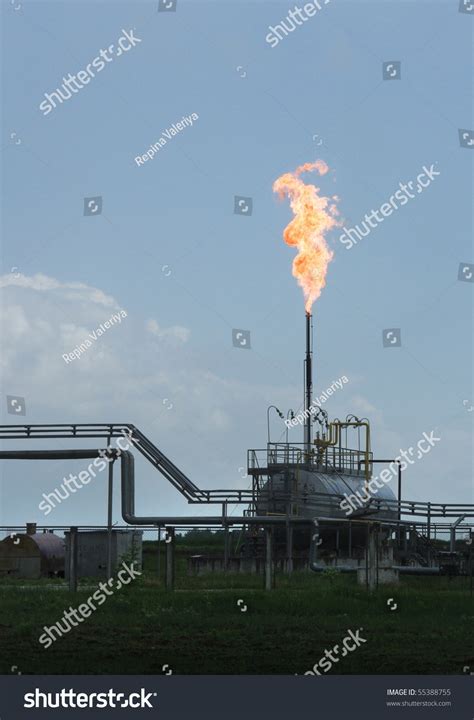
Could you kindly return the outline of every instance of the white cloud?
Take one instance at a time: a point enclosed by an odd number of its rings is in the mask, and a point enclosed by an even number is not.
[[[289,388],[262,387],[255,384],[226,378],[203,368],[191,344],[185,355],[182,351],[183,343],[189,342],[190,334],[186,327],[135,317],[133,312],[109,329],[79,358],[66,364],[61,356],[83,341],[88,334],[121,308],[116,298],[86,284],[60,282],[44,275],[16,278],[9,275],[0,278],[2,290],[1,319],[4,336],[10,339],[1,353],[4,393],[25,396],[27,416],[13,419],[2,406],[4,422],[51,423],[130,422],[138,426],[200,487],[247,487],[249,481],[242,479],[240,468],[245,465],[247,446],[264,446],[266,435],[265,410],[270,401],[291,395]],[[24,463],[9,463],[16,479],[0,510],[4,522],[23,522],[25,518],[42,519],[37,507],[41,493],[57,486],[71,463],[35,463],[35,473],[24,474]],[[137,510],[190,514],[180,496],[152,467],[137,456]],[[56,523],[100,523],[104,522],[105,486],[101,479],[90,491],[80,493],[57,510]],[[97,447],[97,440],[75,442],[63,440],[42,443],[41,447]],[[280,434],[278,422],[272,418],[274,435]],[[116,519],[121,519],[117,508]]]
[[[99,289],[93,288],[85,284],[77,282],[62,283],[55,279],[40,273],[33,276],[26,276],[20,273],[16,274],[10,273],[0,277],[0,288],[12,287],[16,287],[34,290],[40,292],[49,292],[54,290],[63,291],[60,294],[65,298],[69,300],[73,300],[81,298],[88,299],[92,302],[109,307],[114,306],[115,302],[113,298],[107,295]]]
[[[273,402],[285,412],[289,406],[296,408],[301,394],[299,385],[270,385],[228,377],[205,368],[187,327],[137,317],[132,312],[108,330],[81,357],[66,365],[61,354],[68,352],[121,307],[117,300],[101,290],[82,283],[62,282],[44,275],[15,277],[11,274],[0,278],[3,299],[0,308],[3,337],[7,339],[0,354],[3,392],[26,397],[27,416],[13,419],[2,406],[4,422],[63,423],[131,422],[136,425],[200,487],[248,487],[249,479],[242,479],[241,468],[245,466],[247,448],[264,448],[267,434],[266,409]],[[66,470],[64,464],[35,464],[34,473],[22,463],[8,463],[9,472],[14,479],[0,504],[1,521],[11,523],[42,518],[37,509],[39,495],[59,485]],[[412,445],[419,437],[406,437],[387,424],[384,413],[362,395],[363,382],[354,386],[349,367],[347,374],[352,380],[345,391],[334,394],[324,406],[343,418],[349,411],[371,419],[373,446],[378,458]],[[137,457],[137,512],[190,514],[190,509],[177,493],[147,462]],[[105,514],[105,485],[102,479],[57,510],[54,523],[104,523]],[[432,470],[441,477],[440,460],[449,466],[455,449],[448,454],[450,444],[445,440],[442,453],[437,449],[406,478],[404,497],[432,498],[433,492],[446,502],[450,495],[444,486],[433,487]],[[285,440],[285,426],[273,413],[271,417],[271,440]],[[97,447],[97,441],[75,442],[65,440],[40,447]],[[302,443],[302,430],[290,430],[290,441]],[[461,486],[456,499],[469,502]],[[121,521],[118,507],[114,519]],[[200,514],[193,505],[191,514]]]
[[[152,335],[158,338],[172,338],[184,343],[188,341],[190,333],[189,329],[182,326],[174,326],[167,328],[160,327],[155,319],[149,319],[146,323],[146,330]]]

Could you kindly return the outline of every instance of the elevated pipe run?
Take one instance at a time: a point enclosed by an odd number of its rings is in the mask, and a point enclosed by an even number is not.
[[[170,526],[191,525],[223,525],[223,516],[162,516],[140,517],[135,516],[134,501],[135,489],[134,466],[134,458],[131,452],[105,448],[103,449],[46,450],[24,450],[0,451],[0,459],[46,460],[57,459],[93,459],[100,457],[100,453],[106,453],[113,459],[120,458],[121,468],[122,518],[129,525],[166,525]],[[284,525],[287,521],[286,516],[226,516],[225,521],[227,525],[271,524]],[[291,523],[298,524],[310,524],[311,520],[296,517]]]
[[[130,451],[124,451],[121,456],[122,517],[125,522],[132,525],[166,525],[170,526],[183,525],[230,525],[274,525],[285,525],[287,521],[286,516],[233,516],[229,515],[224,518],[220,516],[155,516],[141,517],[135,515],[135,493],[134,458]],[[309,525],[312,520],[301,518],[294,518],[291,523]]]
[[[50,451],[46,450],[21,451],[17,450],[13,451],[0,451],[0,459],[44,460],[53,459],[94,459],[100,457],[100,453],[106,453],[109,457],[114,458],[118,457],[119,452],[114,449],[102,448],[104,449],[81,449],[59,450]]]
[[[222,524],[222,517],[193,516],[134,518],[134,472],[133,457],[129,451],[120,451],[109,448],[102,449],[48,450],[28,450],[0,451],[0,459],[94,459],[105,453],[115,459],[120,456],[122,476],[122,516],[127,524],[148,525],[201,526]],[[20,439],[71,438],[106,438],[123,436],[125,430],[136,435],[126,435],[135,443],[138,450],[148,457],[141,447],[141,440],[147,438],[131,424],[116,425],[112,424],[76,425],[22,425],[0,426],[0,438]],[[430,505],[430,517],[458,517],[461,513],[466,517],[474,517],[474,505],[444,504],[439,503]],[[416,501],[382,500],[374,499],[374,507],[378,510],[381,503],[395,507],[401,507],[402,514],[422,516],[426,516],[426,504]],[[277,525],[286,523],[286,516],[246,516],[227,516],[226,523],[230,525],[269,524]],[[190,487],[195,488],[205,502],[211,502],[213,490],[200,490],[175,466],[169,461],[168,469],[173,469],[175,481],[185,478]],[[232,491],[226,490],[227,497],[219,497],[219,502],[225,500],[231,504],[244,502],[242,498],[231,495]],[[311,519],[297,517],[292,519],[292,525],[310,525]],[[159,462],[155,462],[155,467],[162,474],[169,479]],[[148,445],[156,451],[155,446],[147,441]],[[338,522],[344,522],[344,518],[337,518]],[[393,526],[395,521],[386,521]],[[340,432],[340,428],[335,427],[336,432]],[[184,487],[179,488],[184,495]],[[335,517],[326,519],[334,521]]]
[[[34,425],[0,425],[0,439],[19,439],[28,440],[70,438],[76,439],[85,438],[102,438],[108,441],[113,437],[124,437],[180,492],[185,496],[189,503],[206,504],[215,502],[233,504],[246,504],[253,501],[252,490],[233,489],[215,490],[201,490],[150,441],[131,423],[117,424],[113,423],[75,424]],[[402,514],[414,516],[426,516],[426,507],[430,518],[441,517],[457,517],[464,512],[467,517],[474,517],[474,504],[426,503],[415,501],[383,500],[373,499],[373,505],[378,511],[381,503],[395,509],[400,505]],[[0,458],[13,459],[40,459],[96,457],[100,450],[69,450],[67,451],[1,451]],[[356,423],[345,423],[338,420],[332,423],[335,433],[340,433],[340,428],[346,425],[356,425]],[[370,436],[366,440],[366,474],[370,471],[369,464]],[[329,429],[331,440],[333,430]],[[81,454],[91,452],[90,456]],[[341,501],[344,496],[337,496]],[[293,522],[301,522],[298,518]],[[249,473],[253,474],[250,466]],[[267,453],[267,449],[260,451]]]

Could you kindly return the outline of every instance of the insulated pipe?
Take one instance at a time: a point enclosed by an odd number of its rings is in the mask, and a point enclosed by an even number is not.
[[[100,457],[100,453],[105,453],[112,458],[120,457],[121,465],[122,517],[127,524],[136,525],[193,525],[197,526],[210,525],[223,525],[223,516],[182,516],[172,517],[166,516],[136,517],[134,507],[134,457],[130,451],[120,451],[105,448],[101,449],[38,450],[28,450],[0,451],[0,459],[48,460],[53,459],[93,459]],[[236,524],[241,525],[286,524],[287,516],[267,516],[227,516],[225,522],[230,525]],[[311,520],[300,518],[294,518],[291,523],[298,524],[310,524]]]
[[[280,516],[267,515],[259,516],[226,516],[225,521],[222,516],[180,516],[174,517],[166,516],[136,517],[135,510],[134,458],[130,451],[123,451],[121,457],[122,518],[127,524],[136,525],[168,525],[173,526],[195,525],[199,526],[208,525],[221,525],[225,523],[229,525],[267,525],[271,524],[284,525],[288,522],[286,515]],[[301,518],[294,518],[291,523],[309,525],[312,520]]]
[[[391,566],[385,569],[397,571],[402,575],[413,575],[434,576],[440,574],[439,568],[433,567],[429,568],[423,567],[401,566]],[[310,564],[310,569],[314,572],[323,572],[329,569],[334,570],[343,574],[346,573],[357,572],[360,566],[350,567],[352,566],[332,566],[313,563],[315,564]]]
[[[26,460],[57,459],[93,459],[99,457],[101,453],[106,453],[111,457],[117,457],[120,451],[104,448],[106,449],[81,449],[59,450],[50,451],[46,450],[0,451],[0,459],[22,459]]]

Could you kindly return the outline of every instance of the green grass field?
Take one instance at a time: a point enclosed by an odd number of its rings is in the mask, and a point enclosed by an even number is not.
[[[467,578],[404,578],[399,586],[385,587],[372,594],[357,585],[354,577],[297,573],[290,576],[277,575],[275,591],[264,592],[262,576],[221,574],[193,577],[185,575],[185,547],[178,553],[176,590],[172,593],[166,591],[156,573],[156,550],[145,552],[143,576],[112,596],[86,620],[46,649],[37,641],[45,625],[49,626],[60,620],[65,610],[83,603],[95,590],[97,580],[82,580],[77,594],[69,593],[63,581],[42,580],[35,582],[4,580],[0,583],[0,673],[11,673],[13,665],[24,674],[161,674],[165,664],[176,674],[301,674],[310,669],[333,646],[341,643],[348,631],[363,628],[360,634],[367,642],[334,665],[330,672],[334,674],[462,674],[465,665],[474,670],[474,603]],[[391,596],[398,605],[394,612],[386,604]],[[247,607],[245,613],[237,603],[240,598]]]

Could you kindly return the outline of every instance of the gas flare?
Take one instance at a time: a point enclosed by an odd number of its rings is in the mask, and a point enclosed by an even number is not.
[[[303,291],[304,295],[306,312],[310,314],[312,305],[319,296],[326,283],[327,266],[333,257],[333,252],[329,249],[325,237],[326,233],[340,224],[337,219],[338,213],[336,205],[337,196],[330,198],[319,195],[319,189],[311,184],[306,184],[299,176],[303,173],[317,170],[320,175],[325,175],[329,168],[324,161],[318,160],[313,163],[305,163],[292,172],[281,175],[273,184],[273,191],[278,193],[280,199],[289,196],[291,208],[295,216],[285,229],[283,235],[286,244],[298,248],[298,253],[294,259],[292,271]]]

